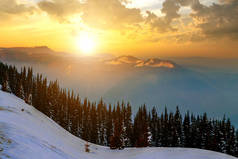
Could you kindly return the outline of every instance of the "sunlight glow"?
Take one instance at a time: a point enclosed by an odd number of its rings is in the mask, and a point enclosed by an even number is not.
[[[77,38],[76,41],[77,48],[80,49],[80,50],[83,54],[88,55],[92,54],[95,48],[95,46],[96,46],[94,37],[89,33],[87,32],[81,32]]]

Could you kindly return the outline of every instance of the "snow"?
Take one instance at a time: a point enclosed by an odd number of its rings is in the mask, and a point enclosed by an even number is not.
[[[123,150],[111,150],[107,147],[89,144],[90,153],[85,152],[85,144],[86,142],[72,135],[58,125],[53,121],[37,110],[33,107],[24,103],[24,101],[11,94],[0,91],[0,158],[3,159],[72,159],[147,159],[235,159],[235,157],[230,156],[220,153],[198,149],[180,148],[127,148]]]

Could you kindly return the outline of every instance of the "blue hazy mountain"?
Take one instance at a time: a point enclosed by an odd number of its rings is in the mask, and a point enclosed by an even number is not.
[[[107,102],[114,104],[118,101],[130,102],[135,110],[144,103],[151,109],[154,105],[159,110],[164,109],[165,105],[170,110],[174,110],[177,105],[184,111],[188,110],[196,114],[207,112],[209,116],[222,118],[224,114],[231,118],[234,124],[238,125],[238,59],[222,59],[196,58],[167,58],[170,60],[165,60],[157,58],[139,58],[132,56],[126,56],[114,57],[109,54],[105,54],[92,57],[88,57],[76,56],[72,54],[58,53],[46,47],[37,47],[33,48],[0,48],[0,60],[10,64],[14,64],[19,68],[25,65],[30,66],[37,72],[42,73],[51,80],[58,79],[62,87],[72,89],[78,93],[82,98],[87,97],[91,100],[98,101],[101,97]]]

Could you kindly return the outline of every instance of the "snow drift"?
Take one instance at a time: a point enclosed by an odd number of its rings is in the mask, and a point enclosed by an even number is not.
[[[3,159],[65,159],[140,159],[234,159],[236,158],[224,154],[210,151],[196,149],[180,148],[127,148],[123,150],[111,150],[107,147],[89,144],[90,153],[85,152],[85,144],[86,142],[72,135],[58,125],[53,121],[37,110],[33,107],[24,103],[24,101],[11,94],[0,91],[0,158]]]

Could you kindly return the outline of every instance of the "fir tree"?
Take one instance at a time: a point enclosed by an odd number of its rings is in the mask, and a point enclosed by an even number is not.
[[[175,126],[174,131],[174,141],[173,145],[177,147],[183,146],[182,145],[182,118],[178,107],[177,105],[176,110],[174,117],[174,128]]]
[[[155,107],[153,107],[152,111],[151,115],[152,113],[151,117],[152,115],[150,122],[150,127],[152,138],[152,146],[157,146],[156,141],[158,130],[157,126],[159,125],[157,125],[158,119],[157,112]]]
[[[11,89],[9,85],[8,77],[7,73],[5,73],[3,79],[2,90],[6,92],[11,92]]]
[[[184,138],[184,146],[186,147],[190,147],[191,143],[190,144],[191,140],[191,135],[190,120],[190,116],[188,111],[185,115],[183,124]]]
[[[29,104],[31,104],[37,109],[51,118],[71,133],[86,140],[97,144],[110,146],[112,148],[120,148],[134,146],[141,147],[145,147],[149,145],[154,146],[186,147],[201,148],[227,153],[231,155],[238,156],[238,132],[231,123],[229,119],[223,118],[223,120],[216,120],[208,118],[206,113],[200,116],[195,117],[192,113],[191,117],[188,111],[183,118],[183,122],[178,106],[174,114],[173,112],[168,113],[166,107],[164,112],[158,115],[155,107],[149,112],[145,105],[139,108],[132,122],[132,112],[130,103],[126,104],[122,102],[113,107],[104,103],[102,99],[97,103],[91,102],[87,99],[81,102],[80,97],[72,91],[60,88],[57,81],[49,81],[40,74],[34,76],[31,68],[22,68],[19,73],[15,67],[5,65],[0,62],[0,83],[4,91],[12,92]]]
[[[109,106],[106,117],[106,145],[109,146],[110,146],[110,139],[113,133],[113,129],[112,116],[112,107],[110,103]]]

